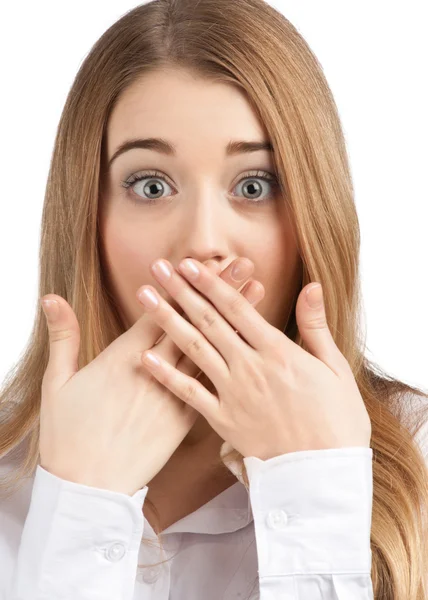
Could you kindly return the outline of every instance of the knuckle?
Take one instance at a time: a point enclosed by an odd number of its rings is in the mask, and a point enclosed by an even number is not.
[[[201,339],[198,337],[194,337],[196,338],[193,338],[187,343],[186,348],[186,354],[187,354],[191,357],[189,358],[197,357],[201,355],[203,350],[203,345]]]
[[[193,383],[191,382],[186,382],[184,388],[183,393],[183,397],[186,403],[188,403],[191,405],[195,398],[196,394],[196,389]]]
[[[312,330],[323,329],[326,327],[326,320],[324,315],[315,315],[313,316],[308,318],[305,322],[305,326],[308,330]]]
[[[49,339],[51,343],[63,341],[74,337],[75,333],[72,329],[62,329],[60,330],[50,330],[49,333]]]
[[[212,308],[208,307],[205,307],[200,318],[200,321],[198,325],[198,329],[203,332],[210,328],[216,323],[217,319],[216,315]]]

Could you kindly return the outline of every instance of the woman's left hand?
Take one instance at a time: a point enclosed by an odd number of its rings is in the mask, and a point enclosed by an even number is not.
[[[361,446],[370,447],[371,422],[349,364],[336,345],[327,324],[323,305],[313,308],[308,304],[306,293],[316,298],[322,290],[311,282],[300,292],[296,307],[296,321],[301,335],[310,351],[306,351],[265,320],[240,292],[223,281],[200,262],[193,260],[200,273],[197,278],[188,278],[180,263],[179,273],[163,258],[172,271],[172,278],[161,284],[183,309],[191,322],[186,321],[149,285],[159,300],[158,308],[145,310],[184,353],[203,371],[213,384],[218,395],[213,395],[197,380],[184,374],[162,359],[159,367],[151,367],[147,362],[142,363],[157,380],[204,416],[213,429],[245,457],[253,456],[263,460],[295,451]],[[149,354],[157,354],[152,350],[143,352],[142,361]]]

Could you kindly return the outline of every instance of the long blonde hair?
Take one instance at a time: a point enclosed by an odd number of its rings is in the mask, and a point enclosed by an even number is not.
[[[262,0],[154,0],[128,11],[101,36],[81,65],[66,101],[58,127],[47,184],[42,219],[39,298],[51,292],[63,296],[76,312],[81,331],[79,369],[88,364],[126,329],[106,279],[99,239],[98,207],[105,170],[105,134],[110,113],[124,90],[141,76],[161,68],[184,68],[207,80],[225,82],[244,90],[268,131],[274,150],[275,166],[285,202],[293,216],[302,263],[302,281],[294,296],[310,281],[322,282],[328,323],[336,343],[350,365],[372,421],[374,492],[371,536],[373,589],[377,600],[426,600],[423,575],[428,571],[425,520],[428,491],[427,467],[416,436],[427,421],[427,393],[388,376],[365,357],[365,334],[360,330],[361,300],[359,269],[360,235],[346,146],[336,105],[319,62],[296,28],[280,13]],[[48,331],[42,309],[38,306],[33,329],[22,357],[8,373],[0,395],[0,458],[21,447],[17,469],[1,483],[0,492],[5,496],[35,471],[39,460],[39,420],[41,384],[49,356]],[[298,331],[293,309],[285,333],[307,351]],[[242,461],[242,456],[234,450],[231,457]]]

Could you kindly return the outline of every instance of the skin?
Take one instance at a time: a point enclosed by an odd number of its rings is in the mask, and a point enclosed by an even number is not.
[[[173,299],[150,273],[150,266],[156,259],[165,258],[176,268],[183,258],[192,257],[202,262],[213,259],[219,262],[221,271],[238,257],[248,257],[255,265],[252,278],[264,284],[265,296],[256,308],[268,322],[282,330],[286,325],[293,296],[301,277],[301,263],[292,222],[278,186],[247,171],[265,171],[275,175],[273,154],[268,149],[226,157],[225,148],[230,140],[269,141],[267,133],[243,91],[230,84],[209,82],[183,70],[171,69],[151,73],[135,83],[122,94],[110,117],[107,129],[107,161],[114,155],[120,144],[129,139],[155,137],[167,140],[177,147],[177,156],[167,156],[151,149],[135,148],[118,155],[105,175],[105,185],[100,206],[100,231],[111,287],[125,321],[129,327],[145,312],[136,297],[136,290],[145,284],[152,285],[171,305]],[[217,458],[223,441],[200,414],[192,429],[165,466],[150,483],[148,497],[157,505],[164,528],[205,503],[237,481],[233,474],[217,475],[208,464]],[[160,171],[166,181],[152,175],[126,189],[120,183],[143,170]],[[213,385],[204,374],[198,380],[213,392]],[[167,504],[169,494],[174,494],[175,510]],[[155,204],[143,204],[150,198],[158,198]],[[268,201],[262,205],[256,205],[259,197]]]

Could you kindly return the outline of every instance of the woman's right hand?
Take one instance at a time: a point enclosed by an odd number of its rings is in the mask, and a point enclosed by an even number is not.
[[[182,401],[150,375],[141,363],[141,356],[144,351],[153,347],[164,332],[145,313],[125,332],[115,340],[89,364],[78,371],[77,364],[80,342],[80,328],[74,311],[60,295],[48,294],[42,299],[55,300],[59,303],[59,316],[54,320],[47,317],[50,345],[49,361],[42,382],[41,396],[39,449],[41,467],[55,475],[69,481],[132,495],[147,484],[164,466],[192,427],[198,415],[197,411]],[[165,334],[156,346],[156,353],[185,374],[196,377],[201,371]],[[237,289],[248,283],[245,290],[240,290],[245,297],[251,287],[259,292],[257,303],[264,297],[263,285],[248,278],[238,283],[230,277],[234,261],[219,276]],[[171,302],[176,311],[188,320],[176,303]],[[217,273],[217,265],[206,265]]]

